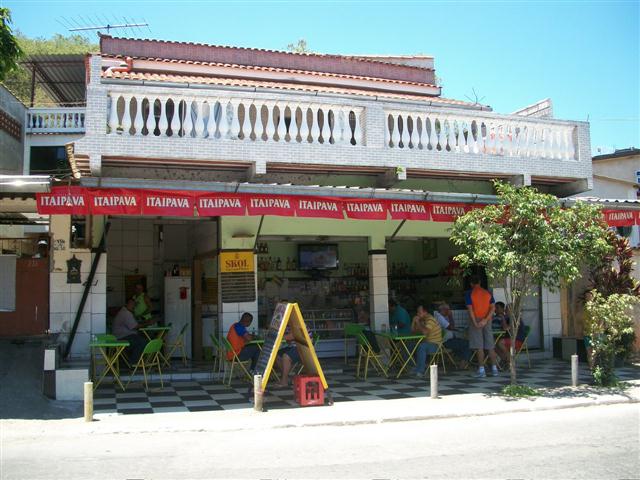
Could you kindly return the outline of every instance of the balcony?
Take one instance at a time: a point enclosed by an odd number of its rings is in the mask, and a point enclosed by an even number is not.
[[[410,177],[439,177],[479,179],[520,177],[526,183],[550,185],[581,183],[574,188],[584,189],[591,179],[591,165],[588,123],[498,114],[485,110],[428,102],[409,101],[356,95],[323,95],[260,90],[183,88],[170,86],[107,84],[100,89],[100,116],[95,119],[95,133],[76,142],[76,153],[80,159],[98,155],[91,174],[99,175],[101,161],[105,160],[113,168],[126,167],[134,163],[167,167],[188,165],[226,168],[255,166],[255,173],[264,175],[268,171],[382,172],[386,171],[401,172],[397,179],[403,179],[403,172]]]
[[[53,108],[31,108],[27,110],[26,115],[25,128],[27,134],[76,134],[85,132],[85,107],[79,107],[67,108],[65,107],[57,107]]]

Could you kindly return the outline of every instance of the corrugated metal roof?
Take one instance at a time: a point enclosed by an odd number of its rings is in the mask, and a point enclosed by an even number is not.
[[[35,70],[36,80],[52,98],[62,105],[84,105],[86,101],[86,71],[84,54],[45,54],[28,56],[20,63],[30,70]]]

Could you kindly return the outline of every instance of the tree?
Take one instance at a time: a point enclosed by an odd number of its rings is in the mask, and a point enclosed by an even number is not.
[[[17,40],[13,33],[10,25],[12,23],[10,11],[6,8],[0,8],[0,81],[4,81],[7,75],[18,68],[18,60],[23,54],[22,50],[19,45]]]
[[[592,265],[609,253],[611,248],[606,239],[607,231],[599,207],[581,201],[569,208],[563,208],[556,197],[538,192],[535,188],[527,187],[518,188],[506,183],[496,181],[494,183],[500,203],[471,211],[457,219],[453,227],[451,240],[462,252],[454,258],[466,269],[476,266],[484,267],[488,276],[494,281],[504,282],[506,299],[510,307],[512,335],[513,339],[521,322],[523,301],[526,297],[537,294],[540,284],[554,292],[558,290],[562,282],[570,282],[578,278],[584,264]],[[514,342],[510,344],[510,372],[512,385],[517,383]]]
[[[597,290],[592,290],[589,294],[585,306],[585,311],[587,315],[585,330],[590,339],[592,351],[592,371],[595,383],[601,386],[614,386],[617,382],[614,371],[614,362],[616,355],[622,353],[623,345],[623,338],[633,336],[633,322],[629,312],[638,301],[638,297],[628,294],[613,293],[609,295],[604,295]]]
[[[17,31],[15,37],[18,43],[19,47],[25,56],[44,54],[84,54],[98,49],[98,45],[92,43],[88,41],[83,37],[78,35],[66,36],[57,34],[50,38],[29,38]],[[19,66],[15,70],[11,71],[6,77],[3,82],[7,88],[11,90],[17,98],[27,105],[29,105],[31,100],[31,71],[23,67]],[[40,85],[36,84],[34,99],[34,106],[49,106],[54,102]]]
[[[289,52],[296,53],[312,53],[310,49],[308,48],[307,41],[304,39],[299,39],[296,43],[292,43],[287,45],[287,49]]]

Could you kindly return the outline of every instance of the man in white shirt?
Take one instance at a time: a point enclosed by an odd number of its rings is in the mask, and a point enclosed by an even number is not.
[[[456,338],[453,331],[455,327],[453,319],[453,314],[448,304],[443,302],[439,305],[438,310],[434,312],[434,316],[442,328],[443,330],[443,342],[445,347],[453,351],[461,360],[461,361],[458,367],[467,370],[472,353],[469,348],[469,344],[467,340],[460,338]]]
[[[133,314],[135,303],[133,299],[129,299],[126,305],[122,307],[112,322],[112,333],[119,340],[128,341],[130,345],[128,352],[130,363],[135,364],[140,357],[145,347],[147,342],[143,335],[138,332],[138,328],[144,325],[137,322]]]

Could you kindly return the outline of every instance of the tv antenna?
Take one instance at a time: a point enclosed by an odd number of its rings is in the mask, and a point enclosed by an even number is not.
[[[81,15],[77,18],[68,17],[63,17],[57,20],[60,25],[64,27],[67,31],[73,34],[85,36],[93,32],[115,33],[118,35],[125,35],[129,32],[139,35],[144,35],[143,28],[151,32],[148,22],[144,19],[140,20],[130,19],[124,16],[113,16],[110,18],[99,14],[95,14],[87,17]]]
[[[472,88],[472,91],[474,98],[469,97],[471,96],[466,95],[464,96],[468,99],[473,102],[474,102],[475,105],[477,105],[486,97],[484,96],[480,98],[479,99],[478,94],[475,90],[475,88]]]

